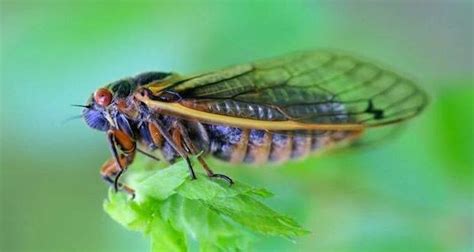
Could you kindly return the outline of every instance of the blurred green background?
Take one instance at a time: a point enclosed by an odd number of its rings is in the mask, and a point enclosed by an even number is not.
[[[280,169],[230,168],[217,164],[226,173],[252,185],[266,187],[277,195],[267,202],[273,207],[295,218],[313,233],[294,242],[273,238],[262,238],[254,249],[259,251],[472,251],[473,223],[474,110],[473,59],[473,2],[447,1],[403,1],[390,3],[345,1],[312,2],[290,1],[256,1],[112,2],[1,1],[1,52],[1,107],[0,184],[1,194],[0,251],[145,251],[150,244],[141,234],[128,232],[108,217],[101,208],[108,189],[98,175],[99,167],[109,155],[104,135],[91,130],[80,119],[64,123],[65,119],[81,113],[69,104],[82,104],[96,88],[112,80],[149,70],[177,71],[184,74],[205,71],[298,50],[323,47],[338,48],[371,58],[415,78],[431,97],[431,104],[423,114],[409,123],[401,134],[385,144],[292,163]]]

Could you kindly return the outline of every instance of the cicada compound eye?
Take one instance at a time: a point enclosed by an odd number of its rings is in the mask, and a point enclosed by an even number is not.
[[[94,99],[95,103],[103,107],[105,107],[109,105],[112,101],[112,94],[109,89],[103,88],[101,88],[97,90],[96,91],[94,94]]]

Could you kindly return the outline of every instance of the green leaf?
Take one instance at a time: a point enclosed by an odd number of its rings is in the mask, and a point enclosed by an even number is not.
[[[182,169],[174,169],[171,167],[159,170],[158,170],[153,174],[151,174],[147,177],[139,179],[130,183],[137,192],[137,200],[141,201],[141,196],[149,197],[163,200],[167,198],[171,195],[175,193],[175,189],[179,187],[189,176],[188,170]]]
[[[131,201],[127,199],[128,195],[121,193],[114,193],[113,189],[109,189],[109,195],[108,201],[104,202],[104,208],[106,212],[110,215],[112,219],[131,230],[139,231],[144,230],[147,224],[147,218],[142,218],[143,214],[140,213],[140,206],[135,202]]]
[[[186,237],[184,233],[180,230],[173,227],[171,223],[162,219],[158,217],[153,218],[148,227],[148,232],[151,237],[151,243],[152,251],[160,252],[163,251],[186,251],[187,246]]]
[[[195,242],[201,251],[234,251],[247,250],[257,235],[281,236],[291,239],[309,233],[302,228],[292,219],[273,210],[260,201],[265,198],[273,195],[268,190],[255,188],[237,181],[231,186],[223,181],[210,180],[207,176],[198,173],[198,179],[192,181],[189,177],[189,169],[183,160],[167,168],[154,170],[131,167],[126,182],[136,190],[136,199],[122,193],[115,193],[110,189],[108,200],[104,204],[105,211],[116,221],[130,230],[138,231],[150,236],[152,251],[187,251]],[[138,161],[138,165],[143,166],[144,162]]]

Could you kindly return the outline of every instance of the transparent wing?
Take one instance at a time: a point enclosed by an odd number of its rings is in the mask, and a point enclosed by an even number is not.
[[[412,117],[421,112],[427,103],[427,96],[411,80],[371,63],[342,53],[329,51],[315,51],[298,53],[282,57],[237,66],[207,74],[179,80],[167,86],[168,91],[179,93],[183,99],[182,104],[191,108],[216,114],[269,121],[292,121],[311,124],[362,124],[369,127],[399,122]]]

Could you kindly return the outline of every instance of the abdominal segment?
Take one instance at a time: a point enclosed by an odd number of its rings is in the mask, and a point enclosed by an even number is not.
[[[210,146],[209,150],[210,154],[219,159],[233,163],[242,163],[261,164],[270,162],[275,163],[280,163],[292,159],[302,158],[309,154],[347,138],[353,134],[349,132],[333,131],[290,132],[269,132],[264,130],[248,129],[243,129],[220,125],[207,125],[207,129],[210,141]]]

